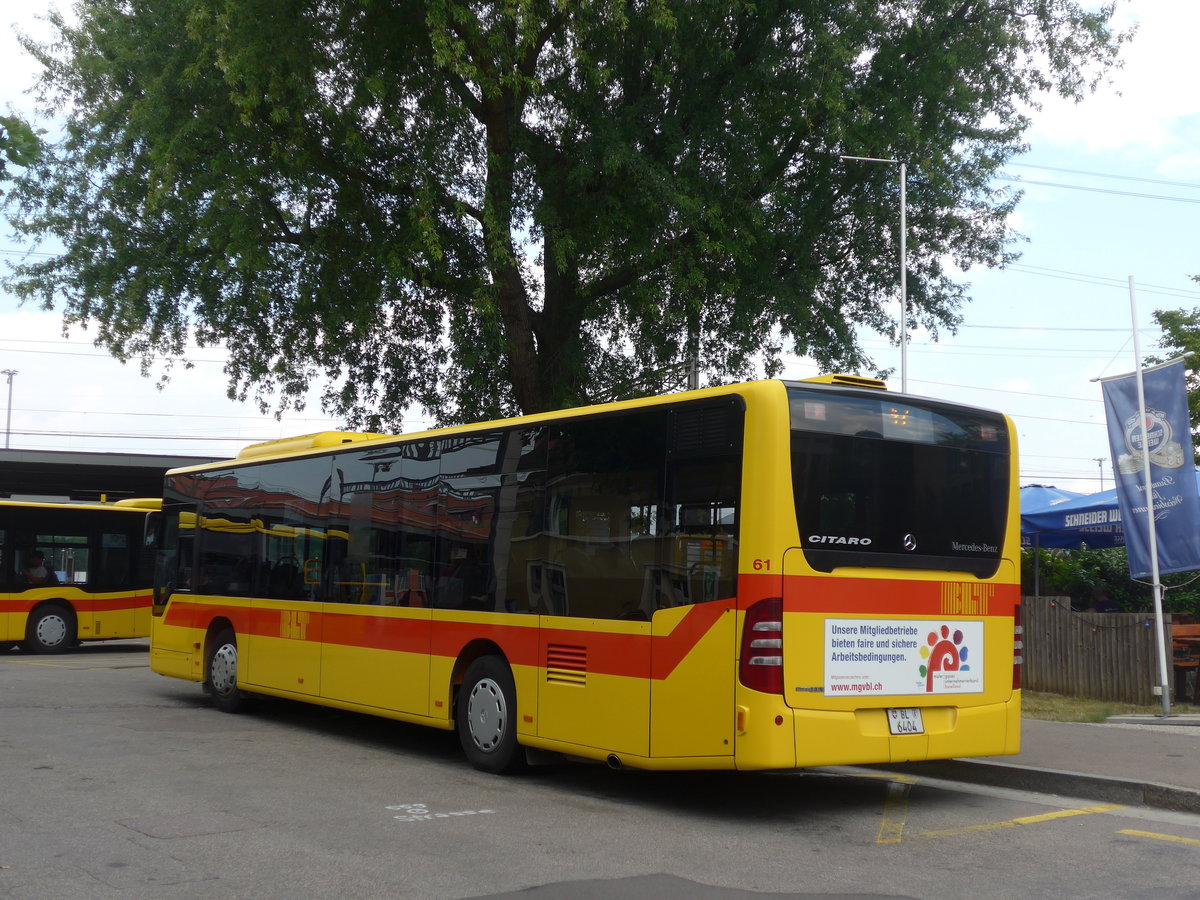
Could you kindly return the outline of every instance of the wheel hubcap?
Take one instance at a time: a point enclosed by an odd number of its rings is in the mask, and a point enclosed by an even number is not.
[[[66,639],[67,631],[67,623],[61,615],[51,614],[41,618],[36,627],[36,635],[39,642],[46,647],[56,647]]]
[[[221,694],[228,694],[236,687],[237,669],[237,647],[230,644],[223,644],[214,654],[211,665],[210,678],[210,683],[213,690]]]
[[[482,751],[489,752],[494,750],[504,735],[507,723],[507,711],[504,695],[499,685],[493,679],[485,678],[476,683],[472,689],[468,701],[467,718],[471,737],[475,745]]]

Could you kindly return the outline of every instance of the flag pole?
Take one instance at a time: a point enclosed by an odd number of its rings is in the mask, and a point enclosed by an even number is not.
[[[1154,505],[1154,490],[1152,482],[1149,442],[1146,424],[1146,408],[1142,360],[1139,341],[1134,279],[1131,274],[1128,279],[1136,372],[1137,393],[1142,434],[1142,444],[1141,451],[1145,493],[1156,628],[1155,639],[1159,668],[1159,687],[1163,716],[1170,716],[1171,704],[1167,667],[1163,609],[1163,587],[1161,582]]]

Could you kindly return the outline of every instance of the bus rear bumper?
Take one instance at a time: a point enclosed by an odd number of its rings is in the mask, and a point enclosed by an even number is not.
[[[891,735],[885,708],[846,710],[791,709],[780,700],[776,708],[766,710],[761,700],[754,704],[755,714],[739,716],[735,766],[740,770],[801,768],[835,765],[871,765],[964,757],[1011,755],[1020,751],[1020,693],[1015,691],[1009,700],[972,707],[928,706],[921,708],[925,731],[921,734]]]
[[[876,764],[1012,754],[1019,752],[1019,698],[1010,701],[974,707],[923,707],[921,711],[925,729],[923,734],[892,735],[889,731],[886,709],[863,709],[845,712],[796,711],[797,767],[836,764]]]

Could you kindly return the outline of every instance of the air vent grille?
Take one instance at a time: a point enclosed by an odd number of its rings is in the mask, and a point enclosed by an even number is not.
[[[740,410],[728,403],[717,406],[703,406],[683,407],[674,411],[673,448],[674,453],[688,454],[729,450],[738,444],[740,436]]]
[[[587,647],[578,645],[548,644],[546,650],[546,682],[583,685],[586,683],[587,661]]]

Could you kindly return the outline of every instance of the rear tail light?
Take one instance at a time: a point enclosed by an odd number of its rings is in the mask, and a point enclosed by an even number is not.
[[[1020,689],[1022,681],[1023,653],[1023,629],[1020,604],[1016,604],[1014,608],[1014,632],[1013,655],[1013,677],[1012,686],[1014,690]]]
[[[783,655],[782,600],[778,598],[770,598],[755,603],[746,612],[743,626],[739,670],[740,681],[746,687],[763,692],[779,694],[783,693]]]

